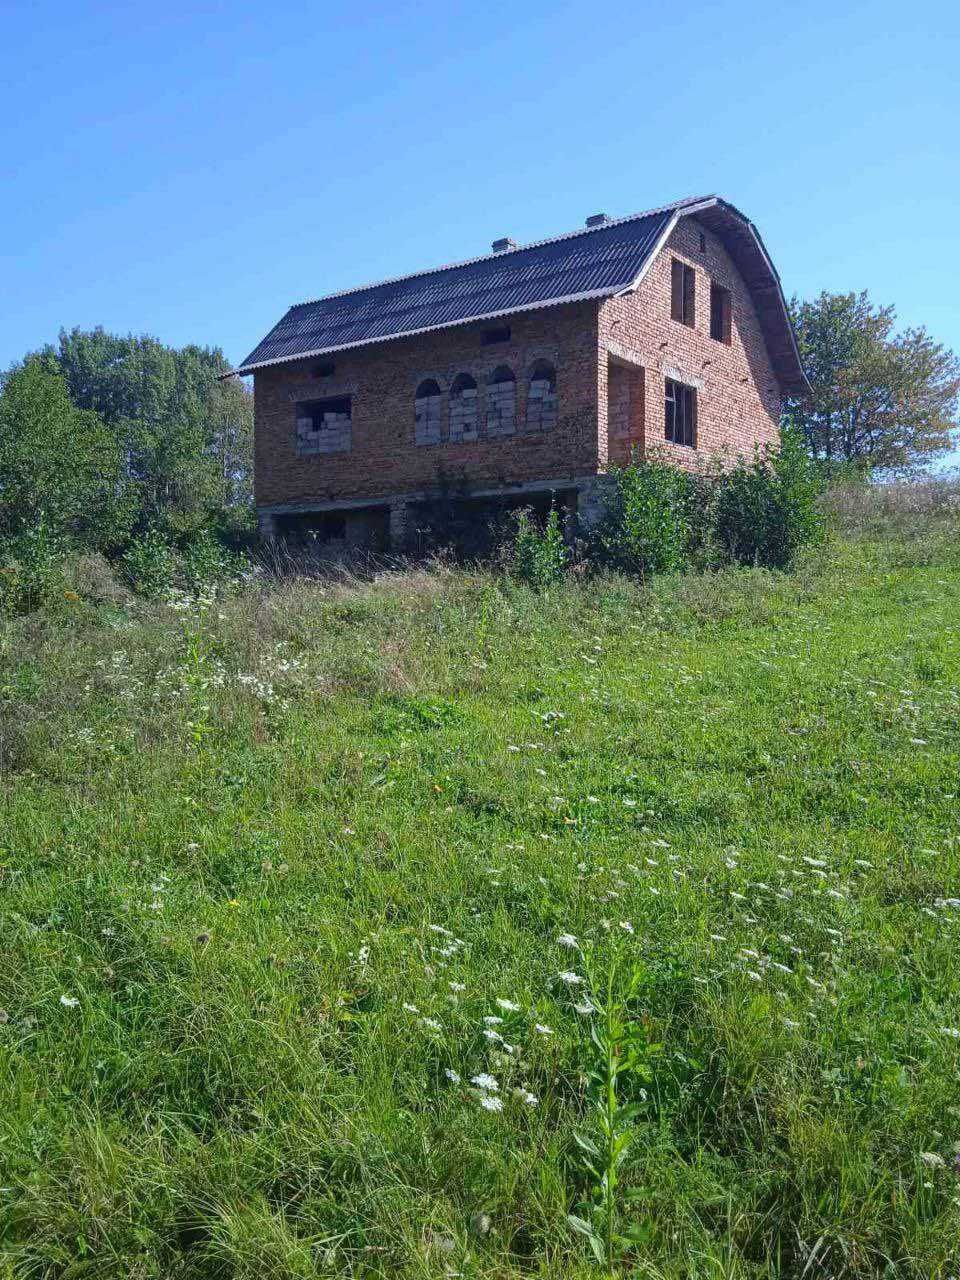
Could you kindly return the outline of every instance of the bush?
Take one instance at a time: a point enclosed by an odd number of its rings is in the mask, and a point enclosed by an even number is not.
[[[785,433],[780,453],[757,456],[751,464],[742,461],[717,479],[713,515],[713,536],[729,557],[736,562],[772,568],[787,568],[803,545],[818,540],[822,533],[822,519],[818,506],[822,481],[815,467],[797,441]]]
[[[588,552],[613,568],[642,576],[679,570],[685,566],[692,539],[691,523],[693,490],[691,479],[676,467],[658,461],[642,460],[612,471],[601,517],[588,539]]]
[[[36,524],[24,530],[5,544],[2,554],[3,565],[0,569],[0,610],[9,614],[24,614],[32,612],[54,599],[62,596],[64,587],[63,564],[66,547],[42,515]]]
[[[511,551],[511,570],[517,578],[538,590],[542,590],[561,581],[569,559],[560,518],[556,507],[552,505],[544,526],[540,528],[526,509],[517,513]]]
[[[173,545],[157,530],[150,530],[130,542],[120,561],[122,574],[131,587],[142,595],[153,598],[160,598],[174,586],[177,572],[177,554]]]
[[[183,548],[181,560],[181,575],[188,589],[197,591],[213,583],[237,577],[247,565],[246,556],[230,550],[208,530],[203,530]]]

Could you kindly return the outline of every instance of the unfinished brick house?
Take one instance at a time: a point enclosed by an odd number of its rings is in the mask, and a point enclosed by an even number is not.
[[[347,291],[294,306],[235,371],[255,378],[255,492],[261,528],[266,535],[307,531],[352,545],[402,546],[437,499],[454,497],[479,522],[498,504],[562,503],[589,523],[609,466],[655,450],[688,469],[711,455],[732,458],[778,440],[781,396],[806,385],[777,274],[753,224],[729,203],[714,196],[686,200],[616,221],[597,213],[578,231],[525,246],[498,239],[490,255]]]

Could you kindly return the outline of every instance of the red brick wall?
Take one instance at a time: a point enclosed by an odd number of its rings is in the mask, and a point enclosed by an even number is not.
[[[466,472],[474,489],[591,473],[597,470],[597,388],[598,384],[597,303],[587,302],[520,313],[501,321],[511,326],[511,341],[486,347],[481,342],[481,330],[494,324],[469,325],[332,354],[336,372],[330,377],[313,378],[315,359],[266,369],[255,374],[256,445],[255,450],[256,501],[262,506],[415,493],[437,487],[439,466],[453,479]],[[459,371],[469,372],[478,382],[481,425],[483,421],[486,377],[500,364],[509,364],[517,378],[516,435],[470,442],[417,445],[414,438],[414,396],[420,380],[435,378],[443,389],[443,433],[446,437],[449,387]],[[352,447],[349,451],[302,456],[296,448],[296,402],[346,394],[352,395]],[[539,359],[549,360],[557,371],[557,424],[547,431],[525,432],[524,424],[528,369]]]
[[[718,238],[691,218],[681,219],[663,251],[654,261],[636,293],[607,299],[600,306],[598,337],[600,346],[599,434],[602,464],[625,461],[630,445],[624,434],[624,368],[608,364],[606,352],[620,348],[641,361],[645,407],[642,435],[646,451],[656,448],[688,470],[715,453],[731,459],[739,453],[752,455],[755,444],[779,443],[780,390],[770,363],[752,300],[739,272]],[[664,439],[664,378],[671,376],[697,387],[697,449],[675,446]],[[671,319],[671,261],[675,256],[695,268],[695,329]],[[729,289],[732,296],[731,345],[710,338],[710,279]],[[706,249],[699,248],[702,234]]]

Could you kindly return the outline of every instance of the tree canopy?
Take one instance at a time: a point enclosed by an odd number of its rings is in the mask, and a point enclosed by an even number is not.
[[[822,293],[812,302],[791,301],[791,314],[812,394],[788,402],[785,418],[800,434],[812,456],[828,463],[850,462],[871,470],[916,468],[949,451],[957,424],[960,363],[953,352],[933,340],[923,327],[895,333],[895,308],[874,306],[865,292],[842,294]]]
[[[253,417],[251,397],[239,380],[220,380],[230,367],[220,349],[188,345],[176,350],[149,336],[117,336],[100,329],[61,331],[58,346],[46,349],[63,373],[74,405],[95,411],[114,434],[121,452],[126,476],[138,494],[140,523],[166,526],[173,532],[186,532],[203,524],[217,510],[250,502]]]
[[[94,411],[79,408],[70,400],[65,379],[55,363],[41,356],[32,356],[5,376],[0,394],[0,538],[14,538],[42,520],[58,534],[88,545],[108,546],[128,535],[135,512],[124,478],[121,454],[115,434]]]

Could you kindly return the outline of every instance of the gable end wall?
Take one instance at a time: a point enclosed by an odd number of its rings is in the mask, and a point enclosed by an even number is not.
[[[644,402],[642,444],[646,453],[656,450],[685,469],[693,469],[714,454],[733,462],[738,453],[751,458],[756,445],[779,444],[780,388],[772,368],[751,296],[731,257],[717,236],[690,217],[681,219],[635,292],[608,299],[601,304],[599,322],[601,393],[598,401],[601,466],[629,461],[631,442],[623,398],[630,395],[623,369],[614,368],[607,379],[608,352],[621,352],[642,366],[642,388],[633,383],[632,394]],[[697,449],[674,446],[664,439],[664,380],[668,376],[697,387]],[[694,329],[671,319],[671,260],[676,257],[695,268],[696,310]],[[710,337],[710,279],[729,289],[732,296],[732,332],[729,346]],[[639,443],[638,415],[634,414],[632,436]],[[700,249],[701,233],[705,240],[705,252]]]

